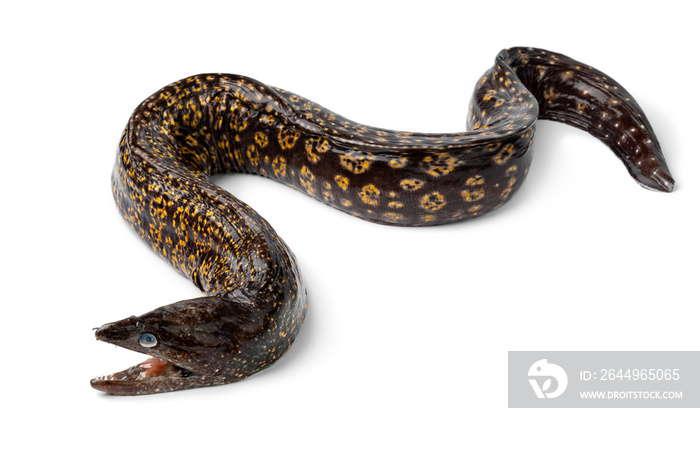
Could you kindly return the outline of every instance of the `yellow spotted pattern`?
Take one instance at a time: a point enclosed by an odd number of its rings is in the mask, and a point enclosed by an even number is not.
[[[351,153],[344,155],[339,156],[339,161],[342,168],[356,175],[361,174],[369,170],[371,165],[372,156],[364,155],[359,155],[352,151]]]
[[[305,149],[309,160],[314,163],[317,163],[320,159],[322,155],[329,151],[330,147],[330,144],[327,139],[323,138],[315,138],[311,137],[313,138],[308,138],[305,142]]]
[[[359,196],[364,203],[373,206],[377,206],[379,203],[380,191],[373,184],[369,184],[364,186],[360,192],[359,191]]]

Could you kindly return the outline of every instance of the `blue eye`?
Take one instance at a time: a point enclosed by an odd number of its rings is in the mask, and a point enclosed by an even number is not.
[[[140,335],[139,341],[140,345],[148,348],[153,347],[157,345],[157,340],[156,338],[153,334],[147,333]]]

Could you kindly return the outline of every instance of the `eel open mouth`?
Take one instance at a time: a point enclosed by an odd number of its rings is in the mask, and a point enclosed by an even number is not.
[[[137,365],[135,365],[127,369],[93,379],[91,383],[94,388],[100,389],[100,382],[111,382],[120,383],[136,382],[155,377],[180,377],[185,376],[185,370],[178,367],[167,361],[157,358],[149,358],[149,359]]]
[[[116,372],[112,374],[94,378],[90,382],[92,387],[98,390],[115,395],[133,395],[153,393],[174,390],[179,385],[183,384],[184,379],[192,375],[191,371],[178,367],[170,362],[156,357],[152,357],[141,363],[124,370]]]
[[[119,347],[145,354],[151,357],[144,361],[127,369],[92,379],[90,383],[93,388],[114,395],[137,395],[171,391],[191,387],[198,379],[191,370],[181,367],[174,362],[163,357],[160,350],[154,347],[159,344],[153,335],[140,333],[141,324],[133,322],[135,318],[130,318],[123,321],[107,324],[97,329],[95,335],[98,340],[114,344]],[[144,336],[148,337],[144,343]]]

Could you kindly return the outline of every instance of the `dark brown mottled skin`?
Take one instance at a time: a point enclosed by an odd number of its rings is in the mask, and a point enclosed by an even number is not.
[[[234,172],[254,173],[282,182],[332,206],[366,220],[393,225],[435,225],[476,217],[499,207],[515,194],[529,170],[536,118],[560,121],[588,131],[612,149],[635,179],[647,188],[670,192],[674,184],[648,120],[630,94],[607,75],[560,54],[528,48],[502,50],[492,68],[478,81],[470,104],[466,133],[436,134],[398,132],[359,125],[301,97],[242,76],[219,74],[195,76],[168,85],[141,103],[131,117],[122,138],[112,178],[115,201],[127,222],[155,251],[203,290],[205,297],[171,304],[143,315],[104,325],[95,332],[98,339],[150,355],[150,360],[119,373],[91,380],[92,387],[112,394],[137,395],[236,382],[274,363],[292,344],[305,318],[306,293],[292,252],[263,218],[241,201],[209,181],[210,174]]]

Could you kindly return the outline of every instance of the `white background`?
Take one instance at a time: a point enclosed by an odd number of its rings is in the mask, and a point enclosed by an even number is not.
[[[678,2],[421,2],[146,2],[13,2],[1,11],[2,71],[0,115],[2,150],[2,426],[2,456],[22,455],[14,464],[42,461],[178,464],[376,464],[696,464],[698,410],[519,410],[507,408],[507,350],[698,350],[698,172],[698,34],[693,15]],[[636,97],[652,121],[678,185],[674,194],[653,193],[639,187],[605,146],[582,131],[551,122],[539,123],[534,162],[528,179],[515,199],[490,216],[449,226],[410,229],[379,226],[347,216],[287,187],[251,175],[216,179],[266,217],[299,257],[311,300],[307,322],[291,352],[272,368],[238,384],[147,397],[110,397],[89,388],[89,379],[140,362],[144,357],[94,340],[92,327],[198,295],[198,290],[159,259],[128,229],[113,205],[109,180],[119,135],[134,106],[163,85],[199,72],[236,72],[294,91],[356,121],[401,131],[462,131],[471,89],[502,47],[537,46],[566,54],[611,74]]]

